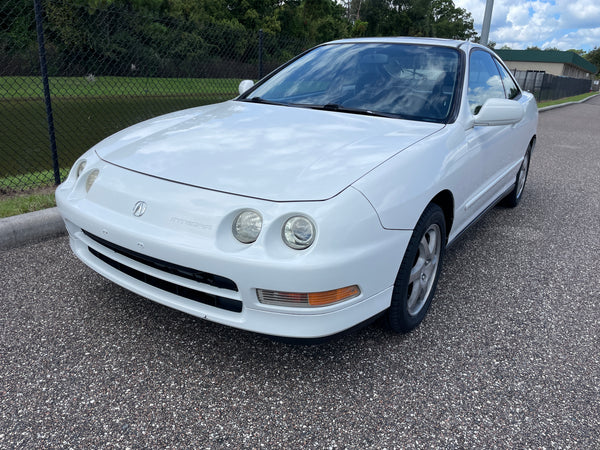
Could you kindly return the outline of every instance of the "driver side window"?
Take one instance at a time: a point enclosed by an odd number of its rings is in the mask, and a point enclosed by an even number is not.
[[[485,101],[490,98],[506,98],[504,89],[499,71],[491,55],[484,51],[476,50],[471,53],[470,58],[469,79],[467,96],[470,108],[472,114],[477,115]]]

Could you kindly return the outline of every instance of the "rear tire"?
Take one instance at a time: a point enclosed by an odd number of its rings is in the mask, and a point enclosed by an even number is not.
[[[390,308],[387,313],[387,324],[393,331],[405,333],[417,327],[425,317],[435,293],[445,251],[446,239],[446,230],[445,217],[441,208],[435,204],[430,204],[424,211],[413,232],[402,261],[394,286]]]

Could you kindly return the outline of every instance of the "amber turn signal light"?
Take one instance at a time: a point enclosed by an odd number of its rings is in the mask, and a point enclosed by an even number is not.
[[[356,297],[360,294],[360,289],[355,285],[328,291],[309,293],[301,293],[283,292],[258,289],[257,292],[258,298],[261,303],[266,304],[285,306],[307,307],[316,306],[324,306],[336,303]]]

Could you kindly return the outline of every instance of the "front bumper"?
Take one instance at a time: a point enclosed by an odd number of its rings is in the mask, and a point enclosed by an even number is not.
[[[395,278],[411,232],[383,229],[373,208],[359,192],[351,187],[330,200],[318,202],[275,203],[196,188],[150,177],[98,161],[93,166],[100,169],[100,176],[87,194],[84,188],[85,172],[78,181],[71,177],[56,190],[57,205],[65,221],[74,253],[92,269],[118,284],[151,300],[207,320],[263,334],[299,338],[317,338],[341,332],[381,312],[389,306]],[[358,284],[362,293],[357,297],[328,306],[305,308],[263,304],[258,301],[256,289],[290,292],[321,292]],[[289,249],[281,240],[281,226],[288,217],[299,212],[313,218],[317,226],[317,239],[309,249],[302,251]],[[231,234],[231,223],[236,214],[245,207],[259,211],[265,220],[258,241],[249,245],[239,243]],[[140,218],[132,214],[133,205],[141,199],[148,204],[147,212]],[[212,278],[232,280],[234,286],[210,281]]]

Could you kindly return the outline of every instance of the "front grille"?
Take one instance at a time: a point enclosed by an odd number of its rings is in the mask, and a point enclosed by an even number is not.
[[[175,283],[158,278],[135,269],[110,258],[89,246],[88,249],[92,255],[119,271],[142,282],[162,290],[197,302],[218,308],[238,313],[242,311],[242,302],[238,300],[217,296],[179,285]],[[85,234],[92,239],[118,253],[154,268],[158,268],[157,266],[149,264],[132,257],[131,255],[139,257],[143,260],[152,260],[154,264],[158,261],[168,267],[173,267],[182,268],[180,266],[154,259],[123,248],[104,240],[84,231]],[[237,287],[234,282],[223,277],[213,276],[231,282],[236,289],[231,289],[237,291]],[[165,272],[174,273],[168,270],[164,270]],[[116,248],[124,251],[118,251],[114,249]],[[185,269],[191,271],[195,269]]]
[[[107,248],[130,259],[156,269],[178,276],[215,287],[234,291],[238,291],[237,285],[231,280],[225,277],[204,272],[171,263],[138,253],[115,244],[94,235],[82,229],[84,234],[93,240]]]

